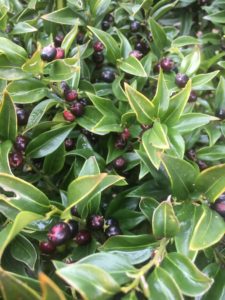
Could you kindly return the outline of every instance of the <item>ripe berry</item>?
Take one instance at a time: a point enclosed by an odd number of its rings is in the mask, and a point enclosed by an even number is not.
[[[195,102],[197,100],[197,96],[196,92],[192,91],[191,91],[188,101],[189,102]]]
[[[199,168],[201,171],[207,169],[208,165],[204,162],[200,160],[198,160],[197,163],[199,167]]]
[[[122,137],[118,137],[116,141],[114,146],[116,146],[114,147],[121,150],[125,148],[127,144],[126,139],[125,141]]]
[[[55,244],[54,244],[50,241],[42,241],[41,243],[40,241],[39,247],[40,251],[45,254],[51,254],[55,252],[56,248]]]
[[[79,245],[84,245],[88,244],[91,240],[92,238],[90,232],[86,230],[80,230],[77,234],[75,238],[76,243]]]
[[[81,98],[80,97],[79,102],[83,104],[83,106],[87,106],[89,104],[89,100],[86,98]]]
[[[63,244],[70,239],[71,235],[71,231],[69,226],[67,223],[63,222],[59,222],[51,228],[47,235],[49,241],[51,241],[54,245],[58,246]]]
[[[115,73],[111,70],[104,70],[101,75],[101,77],[104,82],[111,83],[114,81],[115,77]]]
[[[177,86],[182,88],[183,86],[184,88],[189,79],[189,77],[185,74],[177,73],[179,74],[176,74],[175,82],[177,85]]]
[[[221,199],[220,196],[211,206],[212,210],[213,209],[223,217],[225,217],[225,197],[222,195]]]
[[[141,51],[137,50],[132,50],[129,54],[129,55],[138,59],[139,60],[143,57],[143,53]]]
[[[101,52],[94,52],[92,56],[92,59],[94,63],[99,64],[103,63],[104,59],[104,54]]]
[[[56,55],[57,52],[55,47],[49,46],[45,47],[42,50],[41,55],[41,59],[44,61],[50,62],[55,59]]]
[[[73,103],[70,107],[70,111],[77,117],[79,117],[83,115],[84,113],[84,106],[83,104],[79,102],[77,102]]]
[[[130,27],[131,32],[137,32],[140,28],[140,22],[136,20],[135,20],[131,22]]]
[[[109,14],[105,16],[104,20],[109,21],[107,22],[113,23],[114,22],[114,18],[112,14]]]
[[[157,63],[153,68],[153,72],[155,73],[159,73],[160,71],[161,64],[159,63]]]
[[[64,38],[65,37],[61,34],[60,34],[56,36],[54,40],[54,44],[56,47],[60,47]]]
[[[96,41],[93,46],[94,51],[97,52],[102,52],[104,48],[104,46],[102,42],[98,41]]]
[[[77,99],[78,95],[77,91],[75,90],[65,90],[64,92],[65,100],[69,102],[71,102]]]
[[[9,161],[10,167],[14,168],[18,168],[19,167],[23,164],[23,156],[21,152],[13,152],[9,154]]]
[[[174,65],[174,63],[172,59],[168,58],[165,58],[161,60],[160,65],[163,70],[163,71],[168,72],[169,72],[173,69]]]
[[[124,169],[124,168],[126,165],[126,160],[124,158],[120,157],[116,159],[115,159],[113,163],[113,164],[115,168],[115,169],[120,170]]]
[[[74,149],[75,145],[75,140],[71,138],[66,138],[64,142],[65,147],[66,151],[70,151]]]
[[[103,20],[101,24],[102,30],[105,31],[109,29],[111,24],[110,23],[109,21],[105,20]]]
[[[71,215],[76,217],[80,217],[79,212],[78,214],[77,206],[72,206],[74,207],[71,207],[70,211]]]
[[[104,225],[104,217],[100,215],[93,215],[89,217],[87,221],[88,226],[90,229],[97,230],[102,229]]]
[[[17,150],[20,151],[25,151],[27,144],[28,141],[26,137],[21,135],[18,135],[16,138],[15,143],[14,145]]]
[[[82,45],[84,42],[84,37],[85,37],[84,33],[80,32],[76,35],[78,36],[76,38],[77,44]]]
[[[77,221],[70,219],[72,220],[67,221],[69,222],[67,223],[70,229],[71,235],[71,236],[69,237],[74,238],[78,232],[78,226],[79,228],[78,223],[79,222],[75,222]]]
[[[135,46],[135,49],[140,51],[141,53],[146,54],[147,54],[147,53],[149,50],[149,46],[146,41],[142,40],[143,41],[138,41]]]
[[[195,161],[196,159],[196,153],[194,149],[189,149],[186,154],[189,159]]]
[[[115,235],[120,235],[121,233],[121,231],[119,227],[114,225],[110,226],[105,230],[105,232],[106,236],[108,237],[117,236]]]
[[[110,226],[118,226],[119,225],[117,220],[113,218],[107,218],[109,219],[105,219],[105,225]]]
[[[70,111],[66,110],[63,112],[63,116],[66,121],[73,122],[75,119],[75,117]]]
[[[17,124],[20,126],[26,125],[28,120],[28,112],[22,108],[18,108],[16,109],[17,119]]]
[[[217,117],[223,120],[225,119],[225,109],[221,109],[217,110],[215,114],[216,116]]]
[[[65,56],[65,52],[63,48],[58,47],[57,49],[56,47],[56,54],[55,59],[63,59]]]
[[[64,81],[62,81],[61,84],[61,88],[63,91],[65,93],[70,90],[70,88],[68,84]]]

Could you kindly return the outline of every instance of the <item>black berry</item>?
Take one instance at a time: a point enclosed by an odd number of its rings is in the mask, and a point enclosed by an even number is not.
[[[22,108],[18,108],[16,109],[17,119],[17,123],[19,126],[23,126],[27,124],[28,119],[29,115],[28,117],[28,112]]]
[[[106,31],[107,30],[109,29],[111,24],[110,23],[109,21],[105,20],[103,20],[101,24],[102,30]]]
[[[179,74],[176,74],[175,82],[177,85],[177,86],[182,88],[183,86],[184,88],[189,79],[189,77],[185,74],[177,73]]]
[[[194,149],[189,149],[186,154],[189,159],[195,161],[196,159],[196,153]]]
[[[97,52],[102,52],[104,48],[104,46],[102,42],[98,41],[96,41],[93,46],[94,51]]]
[[[189,102],[195,102],[197,100],[197,96],[196,92],[192,91],[191,91],[188,101]]]
[[[72,206],[74,207],[71,207],[70,211],[71,215],[76,217],[80,217],[79,212],[78,214],[77,206]]]
[[[9,161],[10,167],[14,168],[18,168],[19,167],[23,164],[23,156],[21,152],[13,152],[9,154]]]
[[[70,107],[70,111],[77,117],[79,117],[83,115],[84,113],[84,106],[83,104],[79,102],[77,102],[73,103]]]
[[[61,245],[68,241],[69,240],[71,236],[71,232],[70,228],[68,224],[64,222],[59,222],[59,223],[53,226],[50,230],[47,235],[48,236],[48,240],[52,242],[55,246]]]
[[[216,116],[217,117],[223,120],[225,119],[225,109],[221,109],[217,110],[215,114]]]
[[[56,54],[55,59],[63,59],[65,56],[65,52],[63,48],[58,47],[57,49],[56,47]]]
[[[89,100],[86,98],[81,98],[80,97],[79,102],[83,104],[83,106],[87,106],[89,104]]]
[[[75,238],[76,243],[79,245],[85,245],[89,243],[90,243],[91,239],[92,239],[91,234],[89,231],[85,230],[80,230],[77,234]]]
[[[141,51],[137,50],[134,50],[130,52],[129,55],[138,59],[139,60],[143,57],[143,53]]]
[[[108,226],[119,226],[119,224],[117,220],[113,218],[107,218],[109,219],[105,219],[105,225]]]
[[[116,148],[121,150],[125,148],[127,144],[127,141],[122,138],[123,137],[119,137],[116,139],[115,146],[114,144],[115,148]]]
[[[77,35],[76,39],[77,43],[77,44],[81,45],[85,42],[84,41],[85,36],[83,32],[79,32]]]
[[[54,44],[56,47],[60,47],[64,38],[63,34],[60,34],[56,36],[54,40]]]
[[[94,52],[92,56],[92,59],[94,63],[99,64],[103,63],[104,59],[104,54],[101,52]]]
[[[69,102],[71,102],[77,99],[78,95],[77,91],[75,90],[65,90],[64,92],[65,100]]]
[[[158,63],[153,67],[153,72],[155,73],[159,73],[161,65],[162,64]]]
[[[225,198],[223,195],[222,197],[217,199],[211,206],[212,210],[213,209],[223,217],[225,218]]]
[[[135,20],[131,22],[130,27],[131,32],[136,32],[140,29],[141,25],[139,21]]]
[[[75,145],[75,140],[71,138],[66,138],[64,142],[65,147],[66,151],[70,151],[74,149]]]
[[[66,121],[73,122],[75,120],[75,116],[69,111],[67,110],[63,112],[63,116]]]
[[[105,231],[106,236],[108,237],[117,236],[115,235],[120,235],[121,233],[121,231],[119,227],[115,225],[111,225],[113,226],[109,226]]]
[[[168,58],[165,58],[161,60],[160,65],[163,70],[163,71],[168,72],[169,72],[173,69],[174,65],[174,63],[172,59]]]
[[[51,254],[55,252],[56,248],[55,244],[50,241],[42,241],[41,243],[40,241],[39,247],[40,251],[45,254]]]
[[[44,62],[45,61],[49,62],[55,59],[56,55],[57,52],[55,47],[49,46],[45,47],[42,50],[41,54],[41,58]]]
[[[14,143],[15,148],[19,151],[25,151],[28,141],[26,137],[21,135],[20,135],[16,137],[15,144]]]
[[[114,22],[114,18],[112,14],[109,14],[105,16],[104,20],[109,21],[107,22],[113,23]]]
[[[147,53],[149,50],[149,46],[146,41],[142,40],[143,41],[138,41],[135,46],[135,49],[143,53],[143,54],[147,54]]]
[[[104,70],[101,75],[101,77],[104,82],[111,83],[114,81],[115,77],[115,73],[111,70]]]
[[[120,170],[124,169],[124,168],[126,165],[126,160],[124,158],[120,157],[116,159],[115,159],[113,163],[113,164],[115,168],[115,169]]]
[[[93,215],[89,217],[87,221],[88,226],[90,229],[97,230],[102,229],[104,225],[104,217],[100,215]]]
[[[75,222],[77,221],[70,219],[72,220],[67,221],[69,222],[67,223],[70,229],[71,235],[71,236],[69,237],[74,238],[78,232],[78,226],[79,228],[78,223],[79,222]]]

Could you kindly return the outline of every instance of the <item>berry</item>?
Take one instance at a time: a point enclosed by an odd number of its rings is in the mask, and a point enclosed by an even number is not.
[[[75,140],[71,138],[66,138],[64,142],[65,147],[66,151],[69,151],[74,149],[75,145]]]
[[[28,115],[27,111],[22,108],[18,108],[16,109],[17,119],[17,124],[20,126],[26,125],[28,120]]]
[[[107,218],[109,219],[105,219],[105,225],[108,226],[118,226],[119,225],[117,220],[113,218]]]
[[[119,170],[124,169],[124,168],[126,165],[126,160],[124,158],[120,157],[116,159],[115,159],[113,163],[113,164],[115,168],[115,169]]]
[[[84,33],[80,32],[76,35],[78,36],[76,38],[77,44],[82,45],[84,42],[84,36],[85,38]]]
[[[177,86],[182,88],[183,86],[184,88],[189,79],[189,77],[185,74],[177,73],[179,74],[176,74],[175,82],[177,85]]]
[[[208,167],[206,163],[200,160],[198,161],[197,162],[197,163],[199,167],[199,168],[201,171],[207,169],[207,167]]]
[[[71,207],[70,211],[71,215],[76,217],[80,217],[79,212],[78,214],[77,206],[72,206],[74,207]]]
[[[90,232],[86,230],[80,230],[77,234],[75,238],[76,243],[79,245],[84,245],[88,244],[91,240],[92,238]]]
[[[61,34],[60,34],[56,36],[54,40],[54,44],[56,47],[60,47],[64,38],[65,37]]]
[[[225,199],[224,195],[220,195],[222,196],[221,198],[219,197],[211,206],[212,209],[214,210],[223,217],[225,218]]]
[[[130,136],[130,132],[128,128],[125,128],[123,132],[121,134],[121,138],[126,141],[128,140]]]
[[[56,248],[55,244],[54,244],[50,241],[42,241],[41,243],[40,241],[39,247],[40,251],[45,254],[51,254],[55,252]]]
[[[225,109],[221,109],[217,110],[215,114],[216,116],[217,117],[223,120],[225,119]]]
[[[105,232],[106,236],[108,237],[117,236],[115,235],[120,235],[121,233],[121,231],[119,227],[114,225],[110,226],[105,230]]]
[[[163,71],[168,72],[169,72],[173,69],[174,65],[174,64],[173,60],[168,58],[165,58],[161,60],[160,65],[163,70]]]
[[[93,215],[89,217],[87,223],[89,228],[95,230],[102,229],[104,225],[104,217],[100,215]]]
[[[78,94],[76,90],[65,90],[64,92],[65,100],[69,102],[76,100],[78,96]]]
[[[65,52],[63,48],[58,47],[57,49],[56,47],[56,54],[55,59],[63,59],[65,56]]]
[[[62,81],[61,84],[61,88],[63,91],[65,93],[70,90],[70,88],[68,84],[64,81]]]
[[[51,241],[55,246],[61,245],[68,241],[71,236],[71,232],[70,228],[68,224],[64,222],[59,222],[51,228],[47,235],[49,241]]]
[[[42,50],[41,55],[41,59],[44,61],[50,62],[55,59],[56,55],[57,52],[55,47],[49,46],[45,47]]]
[[[66,121],[73,122],[75,120],[75,116],[69,111],[67,111],[67,110],[63,112],[63,116]]]
[[[114,81],[115,77],[115,73],[111,70],[104,70],[101,75],[101,77],[104,82],[111,83]]]
[[[94,52],[92,56],[92,59],[94,63],[99,64],[103,63],[104,59],[104,54],[101,52]]]
[[[13,153],[9,154],[9,161],[10,167],[15,168],[16,168],[20,167],[23,163],[23,156],[21,152],[11,152]]]
[[[113,23],[114,22],[114,18],[112,14],[109,14],[105,16],[104,20],[109,21],[107,22]]]
[[[102,52],[104,48],[104,46],[102,42],[98,41],[96,41],[93,46],[94,51],[97,52]]]
[[[143,57],[143,53],[141,51],[137,50],[134,50],[130,52],[129,55],[133,57],[134,57],[139,60]]]
[[[72,220],[67,221],[69,222],[67,223],[70,229],[71,234],[71,238],[74,238],[78,232],[78,222],[75,222],[77,221],[70,219]]]
[[[110,23],[109,21],[105,20],[103,20],[101,24],[102,30],[106,31],[107,30],[109,29],[111,24]]]
[[[89,100],[86,98],[81,98],[80,97],[79,102],[83,104],[83,106],[87,106],[89,104]]]
[[[21,135],[20,135],[16,137],[15,144],[15,148],[19,151],[25,151],[27,145],[27,141],[28,142],[26,137]]]
[[[84,106],[83,104],[79,102],[76,102],[71,105],[70,110],[76,117],[79,117],[83,115],[84,113]]]
[[[195,161],[196,159],[196,153],[194,149],[189,149],[186,154],[189,159]]]
[[[153,72],[155,73],[159,73],[160,71],[161,64],[159,63],[157,63],[153,68]]]
[[[121,150],[125,148],[127,144],[126,139],[125,141],[122,137],[118,137],[116,141],[114,146],[116,146],[114,147]]]
[[[135,20],[131,22],[130,27],[131,32],[137,32],[140,28],[140,22]]]
[[[149,52],[149,47],[146,41],[140,41],[136,43],[135,48],[137,50],[143,53],[143,54],[147,54],[148,50]]]
[[[188,101],[189,102],[195,102],[197,100],[197,96],[196,92],[192,91],[191,91]]]

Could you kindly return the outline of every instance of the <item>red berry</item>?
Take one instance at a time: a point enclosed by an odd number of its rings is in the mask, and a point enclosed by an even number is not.
[[[14,152],[10,154],[9,155],[9,161],[10,167],[15,168],[16,168],[20,167],[23,163],[23,156],[21,152]]]
[[[28,141],[26,137],[21,135],[20,135],[16,137],[15,144],[14,143],[15,148],[19,151],[25,151],[27,144]]]
[[[44,61],[50,62],[55,59],[56,55],[57,52],[55,47],[49,46],[45,47],[42,50],[41,55],[41,59]]]
[[[78,95],[77,91],[75,90],[66,90],[64,91],[65,99],[66,101],[71,102],[77,99]]]
[[[48,236],[48,240],[52,242],[53,244],[58,246],[63,244],[69,240],[71,236],[71,232],[70,228],[68,224],[64,222],[59,222],[59,223],[53,226],[50,230],[47,235]]]
[[[56,248],[55,244],[54,244],[50,241],[42,241],[41,243],[40,241],[39,247],[40,251],[45,254],[51,254],[55,252]]]
[[[79,102],[76,102],[71,105],[70,110],[76,117],[79,117],[83,115],[84,113],[84,106],[83,104]]]
[[[86,230],[80,230],[77,234],[75,238],[76,243],[79,245],[86,245],[86,244],[90,243],[90,242],[92,238],[90,232]]]
[[[65,56],[65,52],[63,48],[58,48],[60,47],[56,48],[56,54],[55,59],[63,59]]]
[[[172,59],[168,58],[165,58],[161,60],[160,65],[163,70],[163,71],[168,72],[169,72],[173,69],[174,65],[174,63]]]
[[[75,120],[75,116],[69,111],[67,111],[67,110],[63,112],[63,116],[66,121],[73,122]]]
[[[100,215],[93,215],[88,218],[87,223],[89,228],[95,230],[95,229],[98,230],[103,228],[104,224],[104,217]]]
[[[121,138],[126,141],[128,140],[130,136],[130,132],[128,128],[125,128],[123,132],[121,134]]]
[[[102,52],[104,48],[104,46],[102,42],[98,41],[96,41],[93,46],[94,51],[97,52]]]
[[[133,57],[134,57],[139,60],[143,57],[143,53],[141,51],[137,50],[133,50],[128,54]]]

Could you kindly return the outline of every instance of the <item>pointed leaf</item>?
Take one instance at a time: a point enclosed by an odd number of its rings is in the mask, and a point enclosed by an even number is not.
[[[201,61],[200,50],[198,46],[196,46],[191,53],[186,56],[182,61],[181,63],[181,67],[180,72],[189,76],[193,75],[198,69],[200,65]]]
[[[12,142],[10,141],[6,141],[0,144],[0,173],[5,173],[12,174],[9,164],[8,156],[10,151],[12,147]]]
[[[160,72],[158,80],[157,88],[156,93],[152,101],[152,102],[155,107],[157,117],[162,117],[166,112],[168,108],[169,104],[169,91],[167,87],[166,82],[164,78],[162,69],[160,67]]]
[[[147,75],[140,61],[136,58],[132,56],[130,56],[124,60],[118,62],[118,67],[123,71],[129,74],[131,74],[137,76],[143,77],[147,77]]]

